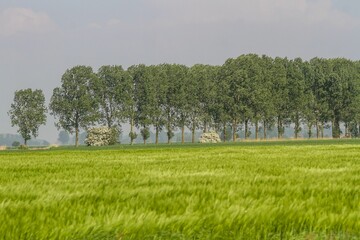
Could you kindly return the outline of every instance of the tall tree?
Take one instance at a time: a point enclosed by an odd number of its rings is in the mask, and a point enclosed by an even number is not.
[[[266,139],[267,137],[267,131],[272,125],[275,118],[275,101],[273,85],[275,80],[281,80],[277,78],[278,70],[277,68],[274,68],[274,61],[272,58],[265,56],[259,57],[255,55],[252,55],[252,60],[250,63],[250,70],[249,74],[250,80],[250,95],[249,95],[252,100],[249,104],[252,114],[251,116],[255,125],[255,139],[258,139],[259,131],[259,121],[261,121],[263,126],[263,138]]]
[[[202,72],[203,66],[204,65],[196,64],[189,69],[188,74],[188,78],[190,82],[188,91],[189,91],[189,100],[191,103],[191,105],[189,105],[189,114],[187,123],[187,127],[190,129],[192,137],[192,143],[196,142],[195,141],[195,131],[200,127],[201,123],[201,118],[200,118],[202,110],[201,105],[201,99],[199,92],[200,92],[202,87],[201,85],[201,81],[199,80],[202,76]]]
[[[349,121],[350,115],[350,107],[355,100],[355,97],[358,91],[358,82],[359,80],[354,63],[349,60],[341,58],[336,59],[331,59],[333,72],[329,77],[326,85],[328,96],[328,100],[329,108],[331,113],[332,131],[333,138],[339,138],[341,134],[340,125],[341,120],[345,123],[346,132]]]
[[[165,110],[166,122],[167,138],[167,142],[170,143],[172,138],[174,137],[174,133],[176,126],[176,117],[177,111],[176,107],[177,103],[177,99],[176,95],[178,94],[177,83],[178,79],[177,78],[177,65],[173,64],[163,64],[162,67],[165,74],[165,79],[166,79],[165,83],[166,87],[165,96]]]
[[[311,74],[306,77],[307,87],[311,86],[311,90],[313,97],[310,102],[312,102],[312,106],[308,106],[311,108],[307,108],[307,114],[313,115],[315,119],[316,134],[316,138],[323,137],[324,133],[324,126],[330,117],[329,108],[329,104],[328,106],[327,101],[328,95],[327,97],[326,83],[332,71],[332,68],[329,60],[317,58],[314,58],[309,61]]]
[[[236,137],[238,125],[241,119],[242,97],[243,90],[242,92],[242,84],[243,80],[246,76],[245,71],[241,69],[237,62],[237,59],[228,59],[225,63],[222,68],[225,84],[222,85],[227,89],[223,89],[225,98],[224,101],[227,104],[224,106],[227,111],[227,113],[230,118],[232,122],[232,138],[235,143]]]
[[[176,91],[174,98],[174,105],[176,113],[175,120],[175,125],[179,127],[181,131],[181,143],[185,143],[185,127],[189,120],[191,104],[192,104],[191,100],[190,86],[191,82],[188,76],[188,68],[184,65],[173,65],[173,79],[172,81],[175,87]]]
[[[128,89],[131,82],[130,77],[127,72],[123,70],[122,66],[102,66],[98,71],[96,80],[94,84],[94,93],[97,100],[99,104],[100,122],[110,128],[116,128],[120,130],[121,124],[125,119],[125,108],[126,101],[128,97]]]
[[[62,128],[71,133],[75,132],[75,146],[78,146],[79,142],[79,131],[81,127],[85,129],[95,123],[99,119],[98,108],[98,104],[94,96],[93,90],[93,86],[96,76],[93,72],[91,67],[83,66],[76,66],[66,71],[63,75],[61,81],[62,82],[61,87],[58,87],[53,90],[53,94],[51,98],[50,105],[51,114],[56,118],[58,118],[58,122],[55,124],[59,129]]]
[[[254,95],[253,85],[252,83],[257,81],[260,76],[260,71],[258,63],[258,56],[250,54],[252,55],[242,55],[235,59],[228,59],[222,67],[222,74],[221,74],[226,82],[223,86],[227,88],[224,93],[227,98],[223,100],[226,102],[225,108],[227,109],[228,115],[232,119],[233,137],[233,141],[236,141],[238,126],[243,121],[245,125],[245,135],[249,134],[248,133],[247,127],[253,113],[252,110],[253,104],[255,100]]]
[[[145,78],[147,85],[147,93],[148,93],[146,101],[146,107],[148,114],[148,118],[150,119],[151,123],[155,129],[155,144],[159,144],[159,134],[163,129],[165,125],[166,121],[166,97],[168,85],[167,79],[166,72],[163,67],[163,65],[154,65],[147,67],[145,74]]]
[[[45,98],[42,90],[33,90],[29,88],[28,89],[20,90],[15,92],[14,101],[11,105],[11,108],[8,113],[11,119],[12,126],[17,126],[19,127],[18,131],[24,140],[24,144],[26,145],[28,140],[30,140],[32,135],[35,139],[38,135],[38,131],[40,126],[46,124],[46,115]]]
[[[308,98],[306,95],[305,88],[306,90],[305,78],[302,70],[303,62],[300,58],[294,60],[288,61],[287,66],[287,74],[289,94],[289,99],[292,99],[289,103],[289,115],[291,120],[294,124],[294,138],[298,138],[301,131],[301,123],[303,116],[306,104],[307,104]]]
[[[144,76],[146,69],[146,65],[140,64],[142,65],[132,65],[126,70],[130,77],[130,84],[129,84],[126,92],[127,94],[125,106],[125,110],[124,114],[128,120],[130,125],[130,131],[129,135],[130,139],[130,144],[132,145],[134,140],[137,138],[137,134],[135,131],[135,126],[139,126],[141,119],[143,116],[141,109],[142,105],[144,102],[143,97],[144,89],[142,84]]]
[[[152,123],[151,115],[153,110],[152,103],[151,99],[154,99],[154,95],[156,90],[152,82],[151,73],[149,76],[149,67],[142,65],[138,65],[136,66],[132,66],[129,70],[133,79],[135,88],[136,107],[136,111],[135,124],[140,130],[143,137],[144,143],[145,145],[149,135],[151,134],[147,134],[149,131],[149,127]]]
[[[289,122],[289,102],[290,100],[288,84],[286,71],[286,67],[288,60],[282,58],[276,57],[273,62],[272,73],[272,84],[271,89],[272,101],[273,103],[276,122],[278,134],[278,139],[282,139],[285,131],[285,127]]]

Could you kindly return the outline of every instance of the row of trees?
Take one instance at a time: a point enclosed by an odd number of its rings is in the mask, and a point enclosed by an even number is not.
[[[211,129],[222,133],[223,139],[227,139],[227,129],[231,127],[233,142],[237,137],[237,132],[241,126],[244,130],[244,139],[251,135],[250,129],[253,125],[255,138],[259,138],[259,129],[262,128],[262,138],[267,138],[267,129],[277,128],[279,139],[283,137],[285,126],[294,125],[294,138],[299,136],[302,124],[308,126],[308,136],[323,137],[324,128],[332,125],[332,134],[335,139],[340,137],[340,123],[345,125],[345,134],[353,133],[356,137],[359,133],[360,111],[360,62],[341,58],[333,59],[314,58],[306,62],[299,58],[292,60],[285,58],[275,58],[251,54],[228,60],[221,66],[214,66],[198,64],[191,67],[177,64],[143,65],[134,65],[125,70],[120,66],[103,66],[95,74],[89,66],[77,66],[68,70],[63,74],[60,87],[54,89],[49,108],[51,113],[57,120],[56,126],[76,135],[77,146],[79,131],[95,124],[105,125],[111,128],[120,129],[123,123],[130,123],[130,138],[132,143],[137,136],[136,129],[139,129],[145,144],[150,134],[149,129],[154,128],[157,144],[160,131],[166,130],[169,144],[174,135],[174,131],[181,130],[183,143],[185,129],[188,128],[192,133],[194,143],[195,130],[201,129],[205,132]],[[22,121],[12,117],[12,123],[17,126]],[[13,104],[9,116],[16,116]],[[39,124],[45,123],[41,117]],[[27,137],[29,132],[22,136]]]

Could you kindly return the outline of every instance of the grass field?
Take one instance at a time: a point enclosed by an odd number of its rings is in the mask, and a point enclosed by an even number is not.
[[[0,239],[7,239],[360,239],[360,141],[354,140],[332,141],[315,141],[198,145],[122,146],[107,148],[64,148],[42,151],[0,151]]]

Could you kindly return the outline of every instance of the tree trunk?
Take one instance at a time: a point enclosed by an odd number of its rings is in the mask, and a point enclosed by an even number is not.
[[[27,146],[27,139],[24,139],[24,145]]]
[[[155,131],[156,131],[155,135],[156,139],[155,140],[155,144],[158,144],[159,140],[158,142],[159,138],[159,128],[160,127],[156,126]]]
[[[208,122],[204,121],[204,126],[203,133],[206,133],[207,131],[207,123]]]
[[[295,122],[295,130],[294,128],[295,135],[295,139],[298,139],[298,134],[300,131],[299,130],[300,126],[299,119],[298,115],[296,115]]]
[[[259,133],[259,125],[258,120],[256,120],[255,125],[255,139],[258,140],[258,139],[259,135],[258,137]]]
[[[266,126],[266,122],[264,119],[263,126],[264,133],[263,134],[264,140],[268,139],[267,138],[267,131]]]
[[[185,138],[184,140],[185,136],[185,127],[186,126],[182,125],[181,130],[182,140],[181,141],[183,145],[185,142]]]
[[[248,119],[246,119],[245,122],[245,134],[244,139],[246,140],[248,137]]]
[[[171,137],[170,139],[169,135],[168,133],[167,140],[168,138],[167,143],[170,144],[171,142]],[[169,128],[168,131],[169,133]]]
[[[322,123],[320,127],[321,134],[321,138],[324,138],[324,124]]]
[[[195,123],[193,120],[192,129],[192,143],[195,143]]]
[[[75,140],[75,147],[78,147],[79,137],[79,130],[77,127],[75,130],[76,135]]]
[[[332,134],[333,138],[340,138],[340,119],[339,115],[335,110],[335,116],[332,122]]]
[[[348,137],[349,133],[348,135],[348,124],[349,123],[345,122],[345,137]]]
[[[308,125],[308,138],[310,139],[312,136],[312,126],[313,126],[311,122],[309,122]]]
[[[226,142],[226,123],[224,123],[223,128],[223,141]]]
[[[233,142],[236,142],[236,135],[237,125],[237,121],[235,118],[233,121],[233,127],[232,125],[233,130],[232,128],[233,132]]]
[[[277,122],[278,130],[278,139],[282,139],[283,137],[283,125],[280,117],[278,117],[278,124]]]
[[[319,123],[317,121],[316,124],[316,136],[318,140],[320,135],[319,134],[319,129],[320,131],[319,127]]]
[[[130,132],[133,136],[134,121],[133,117],[132,119],[131,117],[130,124]],[[130,144],[133,145],[133,143],[134,139],[132,137],[132,136],[131,136],[130,139]]]

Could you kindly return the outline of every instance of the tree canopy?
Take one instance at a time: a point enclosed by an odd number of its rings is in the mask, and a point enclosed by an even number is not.
[[[38,136],[39,126],[46,124],[46,114],[45,114],[47,110],[45,106],[45,98],[42,90],[33,90],[29,88],[23,90],[19,90],[15,92],[14,100],[8,113],[10,117],[12,126],[18,126],[18,133],[22,136],[24,140],[24,144],[27,145],[27,141],[31,139],[32,136],[36,138]]]

